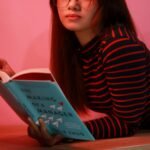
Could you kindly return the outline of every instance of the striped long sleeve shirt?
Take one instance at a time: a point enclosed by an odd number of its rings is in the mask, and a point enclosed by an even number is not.
[[[82,69],[83,80],[85,87],[87,97],[88,107],[94,111],[104,113],[108,115],[105,117],[85,122],[85,123],[95,138],[107,138],[128,136],[134,134],[144,122],[148,124],[150,121],[150,53],[146,47],[135,35],[122,25],[112,27],[110,31],[101,39],[99,35],[95,37],[89,42],[78,52],[78,56],[80,60],[81,69]]]

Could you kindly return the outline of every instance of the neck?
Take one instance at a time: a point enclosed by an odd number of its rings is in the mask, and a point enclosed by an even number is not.
[[[97,33],[92,31],[81,31],[79,32],[75,32],[75,34],[81,45],[84,46],[85,45],[97,35]]]

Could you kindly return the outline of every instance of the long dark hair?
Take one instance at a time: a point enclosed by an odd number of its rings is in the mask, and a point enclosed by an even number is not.
[[[52,22],[51,20],[52,25],[51,42],[51,51],[50,68],[57,81],[67,97],[75,109],[80,112],[85,111],[86,101],[86,95],[83,82],[79,64],[79,62],[76,56],[75,51],[79,46],[80,45],[74,33],[64,28],[59,18],[56,6],[54,3],[56,3],[56,0],[50,0],[50,4],[52,17]],[[105,32],[105,30],[116,24],[123,24],[129,29],[136,34],[136,31],[130,14],[126,3],[125,0],[98,0],[101,18],[100,19],[100,33],[101,31]]]

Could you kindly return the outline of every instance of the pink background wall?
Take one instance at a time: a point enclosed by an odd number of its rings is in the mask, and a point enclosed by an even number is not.
[[[49,45],[50,47],[49,38],[49,26],[50,12],[48,2],[50,0],[0,0],[0,57],[6,59],[15,71],[20,71],[24,69],[36,67],[48,67],[49,63]],[[145,41],[148,47],[150,48],[150,10],[149,8],[150,4],[150,0],[127,0],[127,1],[135,22],[141,39]],[[0,97],[0,125],[13,124],[24,124]]]

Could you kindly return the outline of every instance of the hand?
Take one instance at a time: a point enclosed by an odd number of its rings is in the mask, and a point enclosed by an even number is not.
[[[10,76],[14,75],[15,73],[12,68],[11,68],[7,62],[8,61],[3,60],[5,59],[0,59],[0,70],[4,71],[5,72]]]
[[[39,143],[45,146],[52,146],[61,142],[61,141],[65,138],[60,135],[57,135],[53,136],[48,133],[46,126],[43,120],[41,119],[39,119],[39,126],[36,125],[31,118],[28,118],[29,124],[28,131],[28,135],[33,138],[37,140]]]

